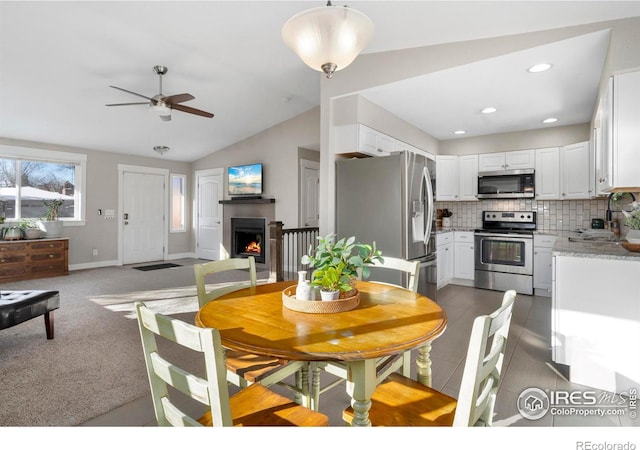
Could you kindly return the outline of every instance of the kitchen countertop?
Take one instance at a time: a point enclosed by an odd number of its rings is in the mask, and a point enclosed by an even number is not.
[[[582,241],[578,240],[570,242],[569,238],[576,239],[580,239],[580,235],[572,232],[557,232],[558,237],[552,250],[553,256],[568,256],[592,258],[622,260],[640,261],[640,253],[629,251],[620,245],[620,241],[590,241],[586,240]]]

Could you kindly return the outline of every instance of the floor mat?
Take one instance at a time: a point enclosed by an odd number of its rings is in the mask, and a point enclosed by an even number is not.
[[[143,266],[133,267],[134,269],[144,271],[148,271],[162,269],[176,267],[180,267],[183,265],[172,263],[161,263],[163,264],[159,264],[149,265]]]

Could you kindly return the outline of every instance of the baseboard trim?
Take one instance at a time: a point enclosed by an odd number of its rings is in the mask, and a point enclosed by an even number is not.
[[[189,252],[191,253],[186,253],[168,254],[165,259],[165,260],[169,261],[170,260],[182,259],[191,258],[196,258],[195,252]]]
[[[102,261],[87,263],[69,265],[69,270],[72,271],[88,269],[107,267],[120,265],[117,260],[110,260],[108,261]]]
[[[106,261],[102,261],[69,265],[69,271],[83,270],[87,269],[100,268],[114,266],[121,266],[122,264],[117,260],[108,260]],[[166,256],[165,261],[175,260],[179,259],[196,258],[195,253],[180,253],[176,254],[171,254]]]

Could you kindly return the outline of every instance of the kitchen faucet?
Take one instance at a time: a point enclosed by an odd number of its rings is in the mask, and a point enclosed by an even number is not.
[[[606,221],[611,223],[612,219],[611,202],[612,198],[616,193],[611,193],[608,198],[607,208],[606,213]],[[628,193],[632,198],[635,203],[636,199],[633,193]]]

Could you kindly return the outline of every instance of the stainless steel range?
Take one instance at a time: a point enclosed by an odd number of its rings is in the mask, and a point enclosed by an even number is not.
[[[480,288],[504,291],[513,289],[522,294],[533,295],[533,233],[536,228],[536,213],[529,211],[522,212],[494,211],[484,211],[482,220],[483,228],[475,231],[475,287]]]

